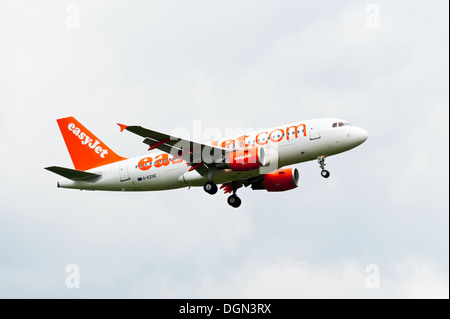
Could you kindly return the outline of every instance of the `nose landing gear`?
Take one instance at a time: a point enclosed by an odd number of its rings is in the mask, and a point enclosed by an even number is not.
[[[330,175],[329,171],[325,170],[325,162],[326,156],[320,156],[319,158],[318,156],[318,161],[319,165],[322,170],[321,172],[321,176],[325,178],[329,178],[330,176]]]

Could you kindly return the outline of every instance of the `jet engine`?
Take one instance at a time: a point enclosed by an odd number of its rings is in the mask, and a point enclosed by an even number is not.
[[[262,180],[258,183],[252,184],[252,189],[265,189],[269,192],[280,192],[290,190],[298,187],[299,181],[299,171],[295,168],[288,168],[284,169],[280,169],[271,173],[264,175]]]

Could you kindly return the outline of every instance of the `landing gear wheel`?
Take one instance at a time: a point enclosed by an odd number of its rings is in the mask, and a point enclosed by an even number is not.
[[[321,173],[322,177],[327,178],[331,177],[329,171],[325,170],[325,168],[324,168],[326,164],[325,163],[326,156],[320,156],[319,158],[318,156],[318,161],[319,165],[322,170]]]
[[[322,177],[327,178],[331,177],[330,176],[330,175],[329,171],[325,170],[322,170],[321,173]]]
[[[213,195],[217,193],[218,189],[217,185],[213,182],[209,181],[204,184],[204,190],[209,194]]]
[[[236,208],[238,208],[241,204],[241,200],[237,195],[233,194],[234,195],[229,196],[227,200],[228,204],[233,207]]]

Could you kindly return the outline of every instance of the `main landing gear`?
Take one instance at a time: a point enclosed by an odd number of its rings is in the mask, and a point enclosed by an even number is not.
[[[211,181],[209,181],[205,183],[203,189],[204,187],[205,192],[207,192],[209,194],[213,195],[217,193],[218,189],[217,185],[213,182]]]
[[[241,199],[235,194],[233,194],[228,197],[227,202],[229,205],[235,208],[238,208],[241,204]]]
[[[236,182],[231,182],[233,183],[227,183],[227,187],[233,188],[232,189],[233,194],[228,197],[227,202],[231,207],[238,208],[241,204],[241,199],[236,195],[236,191],[239,187]],[[213,182],[209,181],[204,184],[204,190],[209,194],[213,195],[217,193],[218,189],[217,185]],[[231,189],[229,189],[225,188],[226,192],[231,192]]]
[[[329,178],[330,176],[330,175],[329,171],[325,170],[325,168],[324,168],[326,164],[325,165],[325,160],[326,156],[320,156],[319,158],[318,156],[318,161],[319,165],[322,170],[321,172],[321,176],[325,178]]]

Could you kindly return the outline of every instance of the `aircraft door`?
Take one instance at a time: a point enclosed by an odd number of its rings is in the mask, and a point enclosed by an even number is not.
[[[320,134],[319,125],[319,121],[317,120],[311,120],[309,126],[309,130],[310,140],[313,140],[318,139],[321,137]]]
[[[120,181],[123,182],[129,180],[130,180],[130,178],[128,170],[128,161],[126,160],[119,162],[120,176]]]

